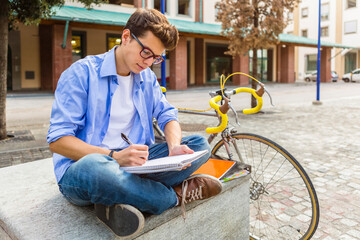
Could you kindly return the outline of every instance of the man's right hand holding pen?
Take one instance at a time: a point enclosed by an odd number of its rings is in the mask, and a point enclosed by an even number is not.
[[[129,147],[117,152],[114,152],[112,157],[118,162],[120,166],[140,166],[144,164],[148,158],[149,153],[148,150],[148,146],[146,145],[142,145],[134,144],[129,140],[125,134],[121,133],[123,140],[129,144]]]

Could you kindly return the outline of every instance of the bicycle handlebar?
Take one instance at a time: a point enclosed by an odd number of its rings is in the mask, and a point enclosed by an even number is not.
[[[257,106],[253,108],[249,109],[244,109],[243,112],[245,114],[251,114],[256,113],[260,111],[263,105],[263,98],[262,100],[263,90],[262,93],[260,91],[264,89],[262,88],[260,88],[260,89],[256,91],[255,89],[249,88],[236,88],[238,89],[234,89],[235,93],[233,94],[236,94],[242,92],[247,92],[252,94],[257,100]]]
[[[215,127],[210,127],[206,129],[206,132],[210,134],[211,133],[217,133],[221,132],[226,128],[228,120],[227,113],[228,109],[229,109],[228,105],[229,100],[220,95],[215,95],[217,96],[212,97],[209,102],[210,106],[217,111],[221,118],[221,122],[219,126]],[[257,106],[253,108],[249,109],[244,109],[243,112],[245,114],[251,114],[256,113],[260,111],[263,105],[263,101],[262,96],[264,92],[264,87],[262,86],[257,90],[251,88],[247,88],[241,87],[242,88],[237,88],[229,92],[225,92],[229,95],[234,95],[241,92],[247,92],[252,94],[257,100]],[[221,106],[216,103],[224,99],[225,99],[225,103]],[[223,110],[224,112],[220,111]]]
[[[206,133],[217,133],[222,131],[226,128],[227,124],[228,118],[226,113],[222,113],[219,108],[221,106],[215,103],[223,99],[221,95],[214,96],[216,97],[211,98],[209,102],[210,106],[218,112],[221,118],[221,122],[219,126],[206,128]]]

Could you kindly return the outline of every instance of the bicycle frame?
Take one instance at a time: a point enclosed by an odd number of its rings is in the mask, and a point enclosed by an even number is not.
[[[235,111],[232,107],[229,102],[230,96],[236,94],[240,92],[247,92],[253,94],[260,102],[257,107],[252,109],[248,109],[244,110],[244,113],[254,113],[260,110],[262,105],[262,96],[264,92],[264,85],[260,84],[260,89],[256,91],[252,89],[248,88],[238,88],[228,92],[225,92],[226,89],[222,89],[219,91],[209,93],[211,97],[210,104],[212,108],[214,108],[214,113],[205,112],[185,109],[177,109],[181,113],[200,115],[206,116],[217,117],[219,121],[219,126],[206,131],[210,134],[208,138],[208,143],[211,144],[214,139],[215,139],[219,132],[215,130],[218,130],[222,126],[226,126],[221,129],[221,138],[223,139],[229,160],[238,162],[242,164],[246,165],[236,144],[234,138],[233,140],[232,134],[236,133],[237,131],[228,127],[227,112],[230,109],[232,109],[236,115]],[[158,133],[161,138],[165,137],[164,133],[159,128],[155,119],[153,119],[154,130]],[[217,97],[221,96],[221,103],[224,99],[224,94],[226,97],[225,102],[220,106],[215,103],[215,99],[220,99]],[[239,159],[234,159],[234,156],[230,149],[229,144],[233,145],[237,155]],[[226,120],[226,124],[223,120],[222,117]]]
[[[230,174],[232,174],[239,170],[246,170],[251,173],[250,186],[250,198],[252,209],[254,216],[250,217],[250,222],[252,227],[249,232],[250,239],[260,239],[263,235],[265,230],[257,228],[258,224],[265,227],[266,233],[274,233],[269,230],[274,228],[271,222],[275,220],[281,227],[273,232],[276,234],[290,234],[285,238],[280,239],[291,239],[288,237],[298,236],[300,240],[310,239],[315,232],[319,221],[319,205],[315,189],[309,177],[298,161],[282,147],[269,139],[255,134],[243,133],[237,133],[236,128],[228,126],[229,121],[226,113],[230,109],[234,112],[237,124],[239,124],[236,112],[229,102],[230,96],[242,92],[248,92],[258,99],[258,104],[255,108],[242,110],[244,114],[255,113],[261,109],[262,105],[262,96],[264,92],[268,93],[272,104],[271,96],[266,90],[260,83],[261,88],[257,90],[246,88],[237,88],[231,91],[226,91],[222,87],[221,91],[214,92],[210,92],[211,99],[209,103],[215,112],[204,112],[209,110],[178,109],[179,113],[193,114],[206,116],[217,117],[219,121],[218,126],[207,128],[205,132],[209,133],[208,142],[210,145],[216,137],[220,134],[221,139],[216,143],[211,152],[212,158],[238,162]],[[289,212],[297,210],[290,205],[286,205],[285,200],[292,201],[288,196],[296,196],[297,191],[303,195],[302,201],[311,205],[311,214],[308,216],[309,220],[307,222],[296,220],[290,223],[278,218],[275,213],[272,217],[274,203],[279,204],[275,208],[281,205],[290,209]],[[281,181],[288,181],[297,184],[297,188],[292,188],[284,185]],[[159,135],[164,137],[164,134],[154,121],[154,129]],[[247,150],[250,145],[251,153],[248,157]],[[270,159],[263,165],[263,159]],[[257,149],[260,149],[260,154],[256,154]],[[255,152],[251,151],[255,145]],[[264,219],[260,216],[267,215]],[[221,101],[221,105],[215,103]],[[265,202],[261,199],[267,199]]]
[[[237,161],[244,164],[243,158],[242,158],[239,150],[236,144],[235,145],[235,141],[232,137],[231,134],[236,133],[236,130],[229,129],[227,126],[221,133],[221,137],[224,141],[225,147],[230,161]],[[179,109],[178,111],[182,113],[193,114],[207,116],[217,117],[219,120],[220,123],[221,121],[221,117],[215,109],[215,113],[197,112],[187,110],[183,110]],[[238,156],[238,160],[233,158],[233,154],[230,150],[229,145],[229,143],[232,143],[236,151]],[[216,137],[217,137],[218,133],[211,133],[208,138],[208,143],[211,144]]]

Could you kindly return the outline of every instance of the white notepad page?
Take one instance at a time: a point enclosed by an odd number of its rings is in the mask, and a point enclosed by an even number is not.
[[[208,150],[204,150],[202,151],[198,151],[191,154],[187,154],[181,155],[171,156],[155,159],[146,161],[142,166],[121,167],[119,168],[123,170],[132,173],[136,173],[138,174],[155,172],[172,171],[181,170],[181,168],[198,159],[204,155],[208,152]]]

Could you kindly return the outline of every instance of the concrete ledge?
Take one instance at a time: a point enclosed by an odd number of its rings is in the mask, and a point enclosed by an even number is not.
[[[93,207],[78,207],[71,204],[64,199],[58,189],[53,172],[52,158],[0,169],[0,236],[8,236],[12,239],[108,239],[118,239],[101,221],[96,218]],[[158,216],[148,216],[143,231],[136,239],[214,239],[248,239],[249,227],[249,175],[225,184],[223,193],[209,200],[195,202],[187,206],[187,221],[182,220],[180,208],[173,208]]]

